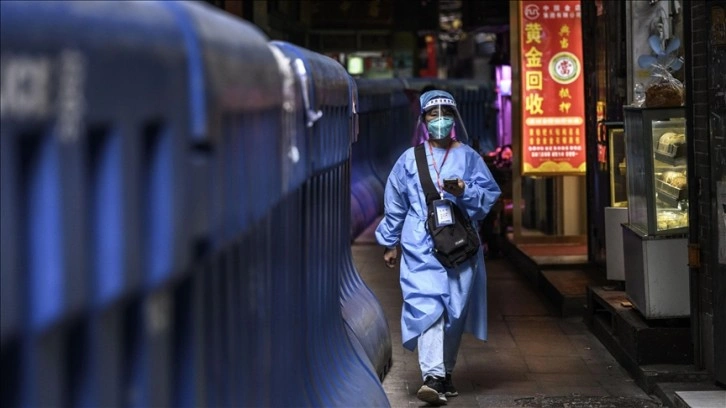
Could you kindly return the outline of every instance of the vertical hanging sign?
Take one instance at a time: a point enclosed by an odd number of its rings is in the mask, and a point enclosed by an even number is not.
[[[522,129],[522,175],[573,175],[584,174],[586,169],[584,83],[582,56],[582,37],[580,1],[522,0],[520,16]]]

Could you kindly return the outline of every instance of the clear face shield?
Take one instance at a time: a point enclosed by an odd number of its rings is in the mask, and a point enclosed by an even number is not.
[[[416,134],[417,140],[421,142],[429,139],[440,140],[450,137],[455,140],[465,143],[469,140],[467,132],[463,122],[454,102],[453,98],[438,95],[422,103],[422,113],[419,117],[416,127]],[[421,97],[424,98],[428,93]]]

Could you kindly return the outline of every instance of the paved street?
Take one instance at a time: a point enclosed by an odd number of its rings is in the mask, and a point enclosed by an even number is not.
[[[467,334],[463,340],[453,378],[460,395],[449,399],[449,406],[464,407],[660,407],[659,400],[644,393],[610,354],[587,329],[581,318],[562,318],[556,315],[543,296],[536,291],[528,281],[514,270],[506,260],[487,261],[489,306],[489,341],[482,342]],[[416,392],[422,383],[416,355],[401,346],[400,313],[402,300],[398,279],[398,269],[387,269],[382,262],[382,248],[372,243],[373,239],[368,230],[352,247],[354,262],[361,276],[381,302],[391,331],[393,348],[393,365],[383,384],[392,407],[415,407],[427,405],[416,398]]]

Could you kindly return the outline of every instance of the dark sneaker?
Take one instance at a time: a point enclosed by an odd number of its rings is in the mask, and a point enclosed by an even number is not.
[[[452,382],[451,375],[450,373],[447,373],[443,383],[446,398],[447,397],[451,397],[458,396],[459,394],[457,390],[454,386]]]
[[[417,393],[417,398],[432,405],[436,406],[447,405],[447,400],[444,389],[444,378],[438,377],[428,376]]]

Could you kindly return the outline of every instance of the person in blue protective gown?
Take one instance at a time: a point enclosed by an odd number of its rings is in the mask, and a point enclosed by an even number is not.
[[[459,395],[451,380],[463,332],[468,331],[479,339],[487,340],[486,275],[483,254],[481,248],[476,256],[454,268],[445,268],[434,256],[432,239],[426,230],[427,206],[425,196],[421,187],[413,147],[402,154],[393,167],[387,180],[384,196],[384,216],[376,230],[376,240],[385,247],[384,261],[389,268],[395,267],[401,251],[400,281],[403,297],[401,325],[403,346],[410,350],[418,349],[418,357],[424,385],[417,392],[417,398],[434,405],[447,404],[447,397]],[[452,95],[441,90],[433,90],[420,95],[421,113],[417,128],[423,135],[430,177],[444,199],[448,199],[467,212],[473,223],[484,218],[501,193],[499,187],[478,152],[464,143],[469,139]],[[457,183],[444,183],[442,180],[456,178]],[[456,129],[457,141],[451,138],[452,129]]]

